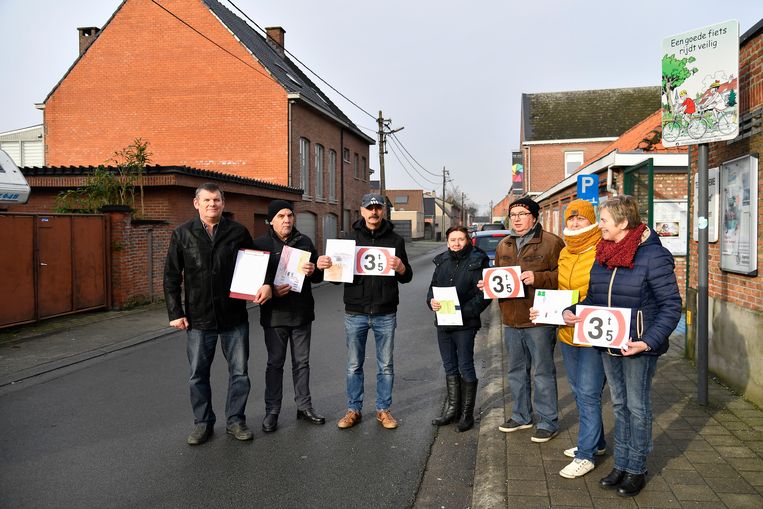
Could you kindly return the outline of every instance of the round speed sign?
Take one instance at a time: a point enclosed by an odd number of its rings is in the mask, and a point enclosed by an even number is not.
[[[355,273],[361,275],[384,275],[389,274],[392,269],[390,265],[391,258],[389,252],[386,250],[370,247],[364,247],[357,250]]]
[[[579,317],[583,320],[576,329],[577,335],[575,343],[614,348],[621,348],[628,342],[629,326],[623,313],[619,309],[588,307],[581,306]]]

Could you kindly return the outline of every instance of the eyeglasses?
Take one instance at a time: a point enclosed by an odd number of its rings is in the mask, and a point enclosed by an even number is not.
[[[516,213],[512,213],[508,216],[512,219],[522,219],[527,216],[532,214],[529,212],[520,212]]]

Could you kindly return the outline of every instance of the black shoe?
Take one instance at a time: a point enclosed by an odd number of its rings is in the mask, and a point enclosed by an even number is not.
[[[308,408],[304,410],[297,410],[297,420],[305,420],[313,424],[317,425],[321,425],[325,424],[325,419],[323,416],[319,415],[311,408]]]
[[[626,473],[617,490],[617,495],[625,497],[632,497],[638,495],[644,487],[646,483],[646,474],[636,474]]]
[[[273,432],[277,429],[278,423],[278,414],[270,413],[264,417],[262,424],[262,430],[267,433]]]
[[[623,480],[625,473],[624,471],[614,468],[606,477],[600,479],[599,483],[602,488],[609,489],[617,488]]]
[[[190,445],[200,445],[206,442],[210,437],[213,433],[213,425],[206,423],[198,423],[195,427],[191,434],[187,437],[187,443]]]
[[[237,440],[244,441],[253,440],[253,433],[244,422],[239,422],[230,425],[226,427],[226,433],[235,437]]]

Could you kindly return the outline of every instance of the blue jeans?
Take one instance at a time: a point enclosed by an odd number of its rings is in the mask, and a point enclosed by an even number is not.
[[[511,418],[521,424],[533,423],[533,408],[538,417],[537,428],[555,432],[558,428],[558,409],[556,371],[553,357],[556,340],[556,326],[543,326],[523,328],[517,328],[506,326],[504,330],[504,340],[508,356],[508,383],[514,404]],[[534,385],[534,393],[531,388],[531,371]]]
[[[363,405],[364,383],[363,367],[365,356],[366,343],[369,330],[373,331],[375,342],[377,368],[376,385],[376,410],[387,410],[391,405],[394,376],[393,361],[394,333],[396,325],[396,314],[379,315],[353,314],[347,313],[345,317],[346,340],[348,352],[347,369],[347,387],[348,409],[360,412]]]
[[[250,389],[250,382],[248,374],[249,340],[249,323],[245,322],[229,330],[202,330],[192,329],[187,331],[187,351],[190,367],[190,398],[194,415],[195,424],[203,423],[214,424],[216,419],[212,406],[210,378],[210,369],[214,359],[218,336],[219,336],[223,353],[228,363],[229,380],[225,412],[227,425],[245,422],[245,409]]]
[[[602,359],[610,390],[615,420],[615,445],[614,450],[615,468],[634,474],[642,474],[646,472],[646,456],[652,451],[652,424],[653,418],[650,392],[652,379],[656,368],[657,356],[643,355],[632,357],[611,356],[602,352]]]
[[[467,382],[474,382],[477,380],[474,365],[474,342],[477,330],[473,328],[458,330],[445,330],[437,328],[437,334],[438,344],[446,376],[456,376],[460,375],[463,380]]]
[[[595,449],[604,449],[606,445],[603,428],[601,398],[604,385],[606,380],[600,351],[595,348],[587,347],[577,347],[561,342],[561,349],[568,380],[574,396],[579,415],[579,427],[576,458],[593,461]]]

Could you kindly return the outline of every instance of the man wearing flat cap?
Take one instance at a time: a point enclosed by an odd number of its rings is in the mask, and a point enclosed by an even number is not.
[[[394,376],[393,365],[394,334],[396,325],[396,312],[399,301],[398,284],[410,282],[414,274],[408,261],[403,238],[394,232],[394,225],[385,218],[385,199],[382,195],[370,193],[362,196],[360,211],[362,218],[353,224],[347,238],[355,240],[357,247],[368,246],[395,248],[395,255],[388,262],[394,273],[394,277],[355,275],[352,283],[346,283],[344,290],[346,340],[348,349],[347,376],[347,391],[348,407],[346,415],[337,422],[340,429],[348,429],[361,421],[364,389],[364,377],[363,368],[367,338],[371,329],[374,334],[377,367],[376,388],[376,419],[386,429],[395,429],[398,424],[390,412]],[[318,259],[318,267],[323,270],[331,266],[331,257],[323,256]]]
[[[310,366],[309,361],[311,338],[311,324],[315,317],[311,284],[321,282],[323,278],[323,270],[316,270],[317,252],[311,239],[296,229],[293,203],[282,200],[273,200],[268,207],[269,230],[253,241],[255,249],[268,251],[270,255],[266,281],[273,281],[283,251],[286,246],[310,252],[310,260],[300,267],[305,276],[301,292],[290,291],[290,286],[286,284],[273,287],[273,298],[261,306],[260,322],[264,330],[264,338],[268,356],[265,377],[265,416],[261,426],[266,433],[276,431],[282,402],[283,372],[287,350],[291,350],[292,375],[297,409],[296,418],[312,424],[323,425],[326,419],[313,410],[309,385]]]
[[[553,356],[556,342],[556,326],[531,323],[528,312],[532,305],[536,289],[557,289],[558,259],[564,244],[559,237],[543,230],[539,221],[539,205],[530,198],[523,197],[510,204],[508,218],[512,232],[500,242],[496,250],[495,266],[517,266],[521,268],[520,279],[525,286],[523,298],[503,299],[499,301],[504,329],[504,341],[508,355],[508,383],[513,401],[512,416],[498,428],[505,433],[533,427],[533,413],[537,414],[536,429],[530,440],[538,443],[547,442],[558,434],[558,410],[556,372]]]

